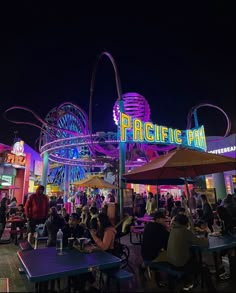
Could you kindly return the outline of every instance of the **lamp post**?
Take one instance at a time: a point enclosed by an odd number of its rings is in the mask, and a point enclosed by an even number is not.
[[[110,53],[103,51],[98,57],[93,70],[92,75],[90,87],[89,111],[89,127],[90,131],[91,147],[93,152],[92,135],[92,100],[94,88],[95,77],[98,65],[100,60],[103,56],[107,56],[111,62],[112,63],[115,75],[116,86],[118,98],[119,108],[121,114],[124,110],[124,102],[122,96],[122,92],[121,87],[120,80],[116,64],[114,59]],[[125,186],[125,184],[122,179],[122,177],[125,171],[125,143],[120,141],[119,142],[119,200],[120,218],[123,218],[123,190]],[[119,129],[119,124],[118,127]]]

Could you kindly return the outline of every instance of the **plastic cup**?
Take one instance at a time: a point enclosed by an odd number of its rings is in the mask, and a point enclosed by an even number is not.
[[[68,239],[68,247],[69,249],[73,249],[74,239],[73,237],[69,238]]]
[[[80,250],[83,250],[85,245],[86,238],[79,238]]]

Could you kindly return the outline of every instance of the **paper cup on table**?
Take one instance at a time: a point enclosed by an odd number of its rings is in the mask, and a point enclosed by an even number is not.
[[[69,238],[68,239],[68,247],[69,249],[73,249],[74,239],[73,237]]]
[[[80,246],[80,250],[83,250],[86,242],[87,238],[78,238],[79,244]]]

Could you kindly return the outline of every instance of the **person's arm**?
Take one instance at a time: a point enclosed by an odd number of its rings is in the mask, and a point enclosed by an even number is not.
[[[191,244],[194,245],[204,247],[208,247],[209,245],[209,241],[207,237],[205,237],[199,238],[194,235],[191,231],[187,231],[189,232],[189,236]]]
[[[16,203],[17,202],[13,201],[8,205],[8,208],[15,208],[16,207]]]
[[[26,202],[25,207],[25,212],[26,218],[30,218],[31,216],[31,195]]]
[[[94,230],[91,230],[90,232],[92,237],[94,241],[98,247],[99,248],[104,251],[108,250],[110,247],[111,243],[113,239],[113,233],[112,233],[109,231],[105,231],[104,234],[103,240],[102,240],[96,236],[96,234]]]

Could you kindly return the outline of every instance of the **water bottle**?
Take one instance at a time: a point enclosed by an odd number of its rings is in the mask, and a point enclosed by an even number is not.
[[[63,233],[61,229],[59,229],[57,233],[56,244],[56,250],[58,254],[62,254],[63,246]]]

